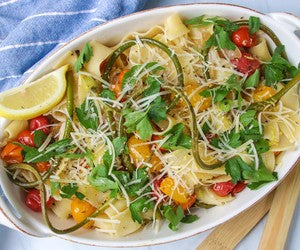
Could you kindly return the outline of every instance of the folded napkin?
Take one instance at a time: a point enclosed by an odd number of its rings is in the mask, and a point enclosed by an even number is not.
[[[42,58],[52,50],[62,45],[71,39],[83,32],[108,20],[137,11],[143,8],[146,0],[90,0],[86,1],[80,0],[63,0],[59,1],[47,0],[4,0],[4,2],[0,2],[0,57],[1,61],[0,66],[0,92],[18,85],[25,79]]]

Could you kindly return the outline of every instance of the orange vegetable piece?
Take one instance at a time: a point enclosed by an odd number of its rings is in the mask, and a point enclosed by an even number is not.
[[[183,210],[187,210],[188,209],[195,203],[196,199],[196,195],[194,194],[193,194],[189,197],[188,202],[181,204],[181,205],[183,209]]]
[[[276,92],[274,88],[267,86],[261,86],[257,88],[256,88],[253,94],[253,98],[254,102],[258,102],[266,100],[275,95]]]
[[[5,162],[10,163],[19,163],[23,162],[23,156],[21,152],[22,152],[23,148],[12,143],[8,143],[3,149],[1,153],[1,157]]]
[[[150,169],[151,172],[155,172],[160,170],[162,168],[162,164],[160,160],[156,155],[151,153],[151,146],[148,144],[143,144],[146,143],[134,135],[132,135],[129,139],[127,143],[129,150],[129,154],[134,163],[136,167],[138,167],[140,162],[145,162],[149,159],[149,163],[153,165]]]
[[[71,207],[71,212],[72,216],[77,223],[79,223],[85,219],[89,216],[96,211],[96,208],[86,201],[78,199],[79,198],[75,198],[72,200]],[[91,221],[84,225],[84,228],[89,228],[93,225],[93,221]]]
[[[121,91],[122,91],[122,83],[125,73],[126,73],[130,70],[128,69],[124,69],[123,72],[122,70],[118,76],[117,81],[116,83],[112,85],[112,91],[116,94],[114,95],[119,96]]]
[[[38,162],[36,165],[37,170],[41,173],[48,171],[50,167],[50,163],[48,162]]]
[[[182,204],[186,203],[189,201],[187,192],[186,191],[181,185],[178,185],[175,189],[175,184],[173,178],[169,177],[165,177],[167,178],[163,179],[160,185],[160,190],[176,202]]]
[[[195,108],[199,102],[200,103],[201,103],[199,107],[198,106],[198,111],[200,111],[200,112],[205,110],[211,106],[211,97],[204,97],[199,94],[206,88],[199,88],[199,85],[194,83],[195,84],[189,84],[185,85],[183,89],[185,94],[186,94],[190,101],[192,106]],[[181,105],[184,105],[184,103],[185,102],[181,101]]]

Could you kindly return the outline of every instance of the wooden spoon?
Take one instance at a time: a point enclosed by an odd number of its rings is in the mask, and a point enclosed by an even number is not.
[[[271,208],[272,203],[275,191],[271,193],[256,204],[244,212],[230,220],[215,228],[215,229],[197,248],[197,250],[205,250],[224,249],[228,250],[234,249],[239,242],[243,239]],[[298,165],[295,168],[277,189],[279,190],[278,195],[276,190],[276,197],[277,203],[281,205],[279,209],[283,210],[279,216],[286,218],[290,218],[294,210],[296,204],[297,198],[299,192],[293,191],[297,182],[299,186],[300,186]],[[285,223],[285,230],[288,231],[289,223]],[[288,202],[281,200],[283,199],[288,200],[290,196],[292,202],[288,201]],[[266,245],[263,245],[261,249],[274,249],[272,248],[265,248]],[[289,216],[284,216],[285,212],[289,214]],[[286,240],[283,237],[280,238],[284,241]],[[272,235],[273,233],[268,233],[268,235]],[[277,212],[275,215],[277,216]]]
[[[259,248],[260,250],[267,249],[278,250],[284,249],[285,243],[287,238],[290,225],[294,212],[297,202],[298,197],[300,190],[300,166],[296,166],[295,168],[284,181],[277,189],[273,199],[273,201],[263,233],[260,243]]]

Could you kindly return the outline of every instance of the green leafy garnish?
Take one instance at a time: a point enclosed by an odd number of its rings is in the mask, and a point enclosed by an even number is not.
[[[192,223],[200,218],[196,215],[186,215],[181,221],[182,223],[186,223],[188,224]]]
[[[240,122],[241,122],[243,126],[248,126],[254,119],[257,111],[255,110],[248,110],[240,116]]]
[[[43,130],[35,130],[34,133],[34,142],[36,147],[39,148],[43,143],[47,137],[47,135],[43,132],[41,131]]]
[[[150,209],[154,207],[155,203],[153,201],[149,201],[149,199],[145,197],[142,197],[131,203],[129,207],[133,221],[135,221],[141,224],[142,222],[141,212],[145,212]]]
[[[59,182],[52,182],[51,180],[50,185],[50,191],[51,195],[56,194],[54,193],[58,190],[60,190],[61,186]]]
[[[250,34],[254,34],[256,32],[260,29],[260,20],[259,18],[254,16],[250,16],[249,21],[249,26]]]
[[[97,166],[93,168],[91,172],[88,176],[88,180],[91,185],[95,187],[100,191],[104,192],[110,190],[118,189],[118,184],[108,176],[108,169],[106,166],[102,165],[97,165]]]
[[[235,157],[230,159],[226,161],[225,168],[226,173],[230,175],[232,178],[233,183],[237,183],[239,181],[247,180],[251,183],[252,187],[256,186],[257,183],[265,183],[277,180],[277,179],[276,175],[269,171],[265,166],[261,158],[259,160],[259,166],[257,170],[256,170],[254,166],[250,166],[239,157]]]
[[[97,109],[93,100],[87,100],[87,99],[81,104],[80,108],[76,108],[76,114],[80,123],[87,129],[91,129],[95,131],[96,131],[99,125],[99,118]]]
[[[125,187],[128,193],[128,194],[134,197],[140,196],[139,195],[138,191],[140,191],[149,181],[149,175],[146,169],[147,168],[138,168],[137,170],[133,172],[133,176],[131,181],[135,182],[136,183]],[[149,186],[150,190],[152,189]],[[144,192],[146,192],[145,190]],[[149,192],[149,189],[148,190]]]
[[[285,50],[284,45],[280,45],[275,49],[271,62],[265,65],[264,75],[265,77],[266,83],[264,83],[268,86],[269,86],[273,85],[280,81],[286,77],[293,77],[297,75],[300,71],[300,65],[299,64],[297,69],[296,67],[291,65],[288,61],[281,56],[282,52]]]
[[[247,78],[244,84],[244,86],[246,89],[249,88],[253,88],[257,86],[258,86],[259,82],[260,72],[258,68],[252,75]]]
[[[198,26],[205,26],[213,24],[214,26],[214,32],[206,42],[204,49],[203,49],[205,53],[212,47],[214,46],[218,48],[233,50],[236,48],[235,44],[232,42],[230,36],[231,32],[236,30],[240,27],[238,25],[233,23],[229,20],[224,18],[216,17],[209,18],[205,18],[205,16],[199,16],[201,17],[196,17],[185,21],[184,23],[187,25]]]
[[[216,88],[206,89],[204,90],[199,93],[201,96],[208,97],[212,97],[212,101],[218,103],[223,101],[230,91],[236,91],[237,93],[237,98],[239,107],[241,106],[242,98],[241,94],[242,88],[242,86],[240,80],[239,80],[237,75],[233,74],[227,79],[227,80],[225,84],[220,86],[214,87]]]
[[[38,149],[31,147],[15,142],[13,143],[23,148],[24,160],[24,162],[31,163],[44,162],[48,161],[53,157],[59,156],[60,155],[66,152],[70,149],[74,147],[74,145],[71,145],[71,139],[63,139],[48,145],[45,149],[40,152]]]
[[[140,65],[136,65],[132,67],[129,71],[125,73],[123,78],[122,81],[122,89],[124,89],[126,85],[127,86],[133,87],[137,81],[138,80],[144,75],[147,73],[151,73],[155,72],[159,70],[161,70],[165,69],[156,62],[151,62],[149,63]]]
[[[61,188],[61,194],[60,194],[62,198],[68,198],[68,199],[72,198],[73,194],[74,195],[79,199],[81,200],[86,196],[80,192],[78,192],[78,187],[75,183],[71,183],[67,185],[65,185],[62,187]]]
[[[101,96],[101,97],[113,100],[117,99],[116,98],[114,92],[108,89],[104,89],[103,91],[102,89]]]
[[[163,212],[164,217],[170,222],[168,226],[173,231],[177,231],[178,229],[178,225],[184,217],[184,212],[181,206],[178,206],[175,212],[172,206],[169,205],[164,207]]]
[[[192,140],[191,137],[184,133],[184,125],[183,123],[179,123],[175,125],[163,135],[166,136],[171,135],[168,139],[162,146],[163,149],[170,150],[175,150],[179,148],[184,148],[191,149],[192,144]]]
[[[89,42],[85,43],[84,47],[77,59],[74,65],[75,72],[78,73],[83,66],[83,65],[85,62],[89,62],[90,59],[93,54],[92,48],[90,44],[91,43],[87,43]]]

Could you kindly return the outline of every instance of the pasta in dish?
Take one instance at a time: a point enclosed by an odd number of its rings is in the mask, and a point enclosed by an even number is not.
[[[56,106],[28,119],[13,120],[4,130],[1,157],[11,181],[26,189],[26,205],[34,211],[41,212],[50,229],[57,234],[70,233],[82,227],[92,229],[118,238],[135,232],[147,224],[151,224],[156,232],[162,223],[167,220],[170,230],[179,230],[180,223],[191,223],[199,218],[193,213],[197,207],[208,208],[223,205],[235,199],[245,188],[256,189],[267,183],[277,180],[276,169],[280,164],[280,158],[284,152],[295,148],[300,136],[300,123],[297,85],[300,79],[300,69],[290,64],[285,53],[284,47],[273,32],[256,17],[234,21],[221,17],[198,16],[184,21],[177,13],[165,19],[164,25],[158,25],[143,33],[131,33],[113,47],[108,47],[97,41],[86,42],[79,50],[67,52],[54,66],[53,72],[64,72],[67,88],[64,96]],[[56,229],[47,216],[51,211],[61,219],[73,218],[76,224],[68,229]],[[269,48],[273,45],[277,46],[273,52]],[[268,42],[267,36],[275,43]]]

